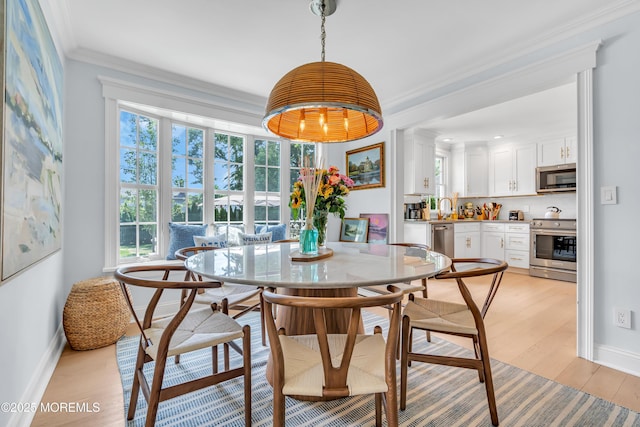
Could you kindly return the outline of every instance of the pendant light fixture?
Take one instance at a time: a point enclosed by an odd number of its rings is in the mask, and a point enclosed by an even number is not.
[[[293,141],[330,143],[351,141],[367,137],[379,131],[383,125],[381,110],[377,97],[371,86],[360,74],[348,67],[337,63],[325,61],[325,18],[336,10],[336,0],[312,0],[310,8],[313,13],[321,16],[321,44],[322,48],[321,61],[305,64],[290,71],[279,80],[272,90],[267,103],[263,126],[274,134]]]

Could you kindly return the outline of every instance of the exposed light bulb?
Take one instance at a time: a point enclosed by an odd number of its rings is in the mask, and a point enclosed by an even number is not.
[[[299,126],[300,132],[303,132],[305,128],[305,111],[306,110],[302,109],[300,115]]]
[[[322,126],[323,128],[323,132],[324,130],[325,136],[328,132],[328,124],[325,122],[323,126]]]
[[[343,111],[343,122],[345,131],[348,132],[349,127],[348,112],[345,108]]]
[[[322,128],[325,124],[327,120],[327,108],[321,108],[319,118],[319,123]]]

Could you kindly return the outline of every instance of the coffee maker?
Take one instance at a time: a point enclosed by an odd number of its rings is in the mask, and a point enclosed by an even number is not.
[[[512,210],[510,211],[509,212],[509,220],[512,221],[520,221],[524,220],[524,215],[523,211],[519,210]]]
[[[422,219],[422,208],[426,207],[426,203],[422,202],[418,203],[404,203],[404,220],[417,220]]]

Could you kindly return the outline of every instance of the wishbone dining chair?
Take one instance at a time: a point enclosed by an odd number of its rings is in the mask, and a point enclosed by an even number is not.
[[[451,271],[442,273],[435,276],[437,280],[453,279],[464,302],[451,301],[429,298],[415,298],[412,294],[403,312],[401,339],[400,409],[405,410],[407,399],[407,371],[412,362],[439,364],[477,370],[480,382],[484,381],[492,424],[497,426],[499,422],[493,384],[484,318],[496,294],[502,280],[503,273],[509,265],[504,261],[486,258],[469,258],[467,259],[452,259]],[[427,354],[414,352],[412,348],[413,333],[414,329],[466,337],[472,339],[475,358],[468,358]],[[487,286],[480,306],[476,303],[468,286]],[[489,281],[469,281],[487,275]]]
[[[250,329],[248,325],[242,326],[225,314],[208,306],[191,310],[199,289],[211,289],[221,286],[220,282],[210,281],[177,280],[171,275],[178,275],[181,280],[187,270],[183,265],[167,264],[120,267],[114,274],[120,285],[132,315],[140,331],[140,338],[127,419],[132,420],[135,414],[139,392],[141,388],[148,405],[145,423],[147,427],[154,426],[160,402],[238,377],[244,378],[244,399],[245,425],[251,425],[251,352]],[[206,348],[212,348],[212,374],[173,385],[163,384],[166,363],[168,358]],[[186,290],[188,295],[181,302],[179,310],[173,315],[157,318],[155,311],[164,290]],[[238,340],[242,341],[242,366],[229,367],[230,361],[225,357],[224,370],[220,371],[218,367],[217,346]],[[136,286],[155,290],[147,307],[142,322],[138,317],[127,290],[127,286]],[[145,364],[155,362],[151,384],[149,384],[144,372]]]
[[[196,304],[213,304],[214,309],[219,308],[223,313],[228,314],[230,309],[240,310],[230,317],[237,319],[242,316],[257,309],[260,309],[262,345],[266,345],[266,337],[264,327],[264,316],[262,313],[262,288],[250,285],[243,285],[239,284],[227,285],[223,283],[220,287],[207,289],[198,293],[195,300]],[[201,252],[220,249],[219,248],[210,246],[194,246],[178,249],[175,254],[176,259],[184,261],[190,256]],[[194,280],[202,280],[202,277],[190,273],[190,277]],[[257,297],[258,302],[251,302]]]
[[[267,329],[271,352],[273,393],[273,426],[285,426],[285,396],[304,399],[310,396],[319,400],[331,399],[366,394],[375,394],[376,426],[382,425],[382,404],[384,399],[388,426],[398,426],[396,386],[396,351],[399,329],[400,302],[404,294],[392,285],[389,294],[369,297],[314,297],[282,295],[265,290],[263,294]],[[273,314],[273,305],[302,308],[310,310],[316,333],[303,335],[287,335],[286,327],[277,328]],[[387,305],[393,307],[388,335],[385,341],[380,327],[376,326],[372,335],[359,334],[362,308]],[[347,333],[328,334],[331,313],[337,309],[350,310],[350,319]]]

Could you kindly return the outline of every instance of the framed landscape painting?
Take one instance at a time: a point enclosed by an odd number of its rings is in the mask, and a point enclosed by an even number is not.
[[[346,152],[346,166],[347,176],[354,181],[354,185],[353,190],[376,188],[385,186],[384,163],[384,143],[382,142],[376,144],[352,150]]]
[[[344,218],[342,222],[339,241],[346,242],[366,243],[367,241],[369,219],[365,218]]]
[[[63,127],[62,122],[63,68],[37,0],[3,1],[6,23],[4,31],[5,53],[3,70],[5,78],[4,97],[2,107],[3,119],[2,140],[2,280],[9,278],[61,248],[62,166]]]

